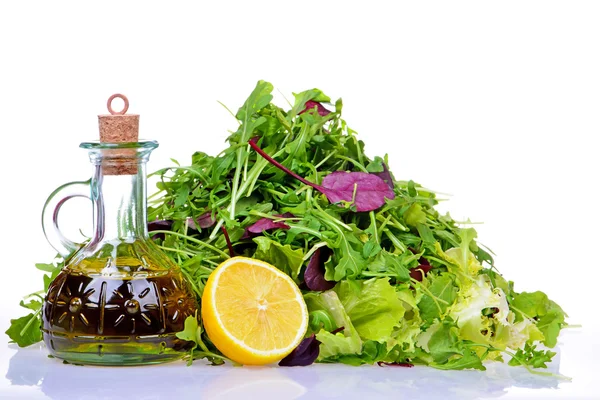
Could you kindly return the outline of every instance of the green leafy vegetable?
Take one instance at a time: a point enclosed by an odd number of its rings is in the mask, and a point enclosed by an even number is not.
[[[303,264],[303,252],[299,249],[292,249],[290,245],[283,245],[266,237],[257,237],[252,240],[258,245],[253,257],[267,262],[278,267],[293,278],[297,278],[301,267]]]
[[[353,325],[363,340],[386,341],[390,336],[395,327],[397,327],[404,313],[402,302],[397,296],[395,288],[390,285],[387,279],[372,279],[365,281],[341,281],[334,289]]]
[[[11,341],[21,347],[25,347],[40,341],[42,338],[40,327],[40,320],[38,317],[38,313],[34,314],[29,314],[23,317],[16,319],[12,319],[10,327],[5,333],[10,337]]]
[[[516,295],[512,301],[511,305],[517,312],[516,320],[530,319],[534,321],[538,329],[543,333],[544,337],[543,343],[547,346],[552,347],[556,345],[558,336],[560,331],[565,325],[565,319],[566,315],[562,309],[554,302],[548,299],[547,295],[539,291],[531,293],[525,292]]]
[[[418,304],[421,317],[425,322],[432,323],[434,319],[442,319],[448,307],[453,304],[457,296],[457,289],[453,280],[450,274],[444,273],[443,274],[432,277],[430,281],[431,282],[425,293]]]
[[[524,348],[518,350],[508,364],[512,366],[528,365],[534,368],[547,368],[546,364],[552,360],[556,353],[549,350],[536,350],[536,345],[526,344]]]
[[[21,347],[25,347],[38,342],[42,340],[41,327],[41,317],[43,297],[44,293],[48,290],[50,283],[58,276],[64,265],[62,260],[57,257],[54,263],[39,263],[35,264],[36,269],[48,273],[43,275],[43,291],[33,293],[27,296],[19,302],[19,305],[29,311],[33,311],[33,313],[16,319],[11,319],[9,329],[5,332],[14,343]]]

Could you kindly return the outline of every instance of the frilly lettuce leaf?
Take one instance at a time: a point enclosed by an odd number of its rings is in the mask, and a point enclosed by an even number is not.
[[[504,349],[508,347],[514,349],[521,349],[528,343],[544,340],[544,334],[530,319],[517,315],[512,311],[507,298],[507,293],[512,294],[508,284],[499,276],[495,278],[496,287],[492,287],[490,275],[481,273],[482,267],[470,250],[470,243],[477,236],[473,228],[460,231],[461,243],[460,248],[453,248],[445,251],[445,260],[450,262],[449,270],[456,273],[460,288],[456,304],[449,310],[448,315],[457,323],[460,337],[475,343],[488,345],[498,349]],[[531,297],[521,296],[516,303],[526,309],[523,313],[532,312],[536,315],[539,310],[532,310],[532,304],[541,301],[544,307],[549,304],[542,296],[536,295]],[[558,324],[553,320],[548,325],[551,331]],[[515,306],[515,300],[511,306]],[[549,305],[548,310],[553,309]],[[559,327],[556,331],[558,335]]]
[[[397,335],[405,309],[395,289],[389,283],[386,278],[364,281],[342,281],[332,290],[320,293],[310,293],[305,295],[305,300],[310,313],[325,311],[331,316],[337,328],[344,327],[343,331],[334,334],[322,329],[317,333],[317,339],[321,342],[320,359],[361,353],[363,341],[375,341],[384,343],[391,339],[395,328]]]

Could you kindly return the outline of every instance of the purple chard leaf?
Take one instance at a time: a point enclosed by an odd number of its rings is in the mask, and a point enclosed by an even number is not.
[[[328,175],[323,179],[322,186],[325,190],[324,192],[327,197],[332,203],[344,202],[353,202],[357,211],[369,211],[374,210],[382,206],[385,202],[385,198],[394,199],[395,196],[393,190],[379,177],[372,174],[361,172],[354,172],[336,171]]]
[[[386,163],[384,162],[382,163],[383,167],[383,171],[382,172],[372,173],[370,173],[379,177],[393,190],[394,188],[394,182],[392,178],[388,167]]]
[[[422,281],[424,276],[426,276],[429,271],[433,268],[431,265],[427,264],[420,264],[420,265],[414,268],[410,269],[410,277],[420,282]]]
[[[249,141],[249,145],[264,158],[276,167],[280,169],[306,185],[310,186],[324,194],[331,203],[347,202],[353,204],[358,212],[372,211],[382,206],[385,202],[385,198],[394,199],[395,195],[393,191],[387,183],[381,178],[373,174],[362,172],[356,172],[336,171],[326,176],[323,180],[322,185],[318,185],[303,178],[272,158],[257,145],[258,137],[254,137]]]
[[[378,366],[383,367],[383,366],[400,367],[406,367],[411,368],[415,365],[414,364],[406,362],[386,362],[381,361],[377,362]]]
[[[169,220],[156,220],[151,222],[150,221],[147,225],[148,229],[148,232],[151,232],[161,230],[170,230],[173,224],[173,221]],[[164,233],[159,233],[152,236],[154,238],[158,238],[162,240],[164,240],[165,237]]]
[[[207,212],[196,218],[197,219],[188,218],[188,225],[190,228],[195,230],[204,229],[211,227],[217,222],[212,216],[212,212]]]
[[[337,284],[333,281],[327,281],[324,276],[325,272],[324,264],[332,254],[331,250],[327,248],[324,249],[318,248],[313,254],[310,259],[306,270],[304,274],[304,280],[307,287],[313,291],[323,291],[331,289]]]
[[[315,106],[317,111],[320,116],[325,116],[331,113],[331,111],[327,110],[322,104],[313,100],[310,100],[305,103],[305,107],[304,110],[299,113],[300,114],[307,112],[307,111],[315,109]]]
[[[316,338],[314,333],[310,337],[303,339],[297,347],[287,356],[279,362],[279,366],[306,366],[312,364],[319,357],[319,348],[320,342]]]
[[[277,222],[273,219],[267,218],[262,218],[250,226],[247,227],[241,239],[246,239],[251,238],[257,236],[261,234],[265,231],[276,229],[291,229],[288,225],[283,222]],[[274,217],[283,218],[294,218],[294,215],[290,213],[285,213],[282,215],[274,215]]]

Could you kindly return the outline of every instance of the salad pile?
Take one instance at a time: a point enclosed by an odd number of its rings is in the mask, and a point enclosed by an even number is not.
[[[272,103],[272,84],[260,80],[250,96],[234,115],[240,125],[228,138],[228,147],[215,158],[199,151],[193,154],[190,166],[177,165],[156,171],[158,192],[149,198],[149,229],[152,238],[182,269],[200,300],[207,280],[213,269],[230,256],[238,255],[263,260],[283,270],[302,289],[309,313],[309,328],[303,343],[279,365],[306,365],[315,362],[335,362],[353,365],[370,364],[410,366],[419,363],[440,369],[485,369],[483,361],[507,359],[509,364],[531,368],[544,368],[556,353],[546,349],[555,347],[560,330],[566,326],[564,311],[542,292],[515,292],[512,282],[505,280],[496,269],[490,252],[476,241],[477,232],[436,211],[436,194],[411,181],[397,180],[388,168],[387,156],[370,158],[364,152],[364,144],[342,118],[342,101],[338,99],[330,109],[323,106],[332,100],[317,88],[298,93],[287,111]],[[39,341],[39,312],[42,299],[34,297],[20,304],[34,312],[13,322],[7,334],[21,346]],[[198,343],[188,359],[207,358],[215,364],[224,361],[193,316],[180,336]],[[50,274],[45,277],[46,287],[62,267],[61,263],[36,265]]]

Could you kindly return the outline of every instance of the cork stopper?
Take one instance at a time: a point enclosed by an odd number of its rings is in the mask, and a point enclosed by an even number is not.
[[[105,143],[133,143],[138,142],[139,136],[139,115],[133,114],[126,114],[129,107],[129,102],[126,96],[119,94],[114,94],[107,100],[107,108],[110,114],[98,115],[100,138],[100,142]],[[107,152],[104,156],[102,163],[104,175],[130,175],[137,174],[138,169],[135,149],[115,149]],[[124,103],[124,108],[120,111],[115,111],[112,106],[112,102],[117,98],[121,99]]]

